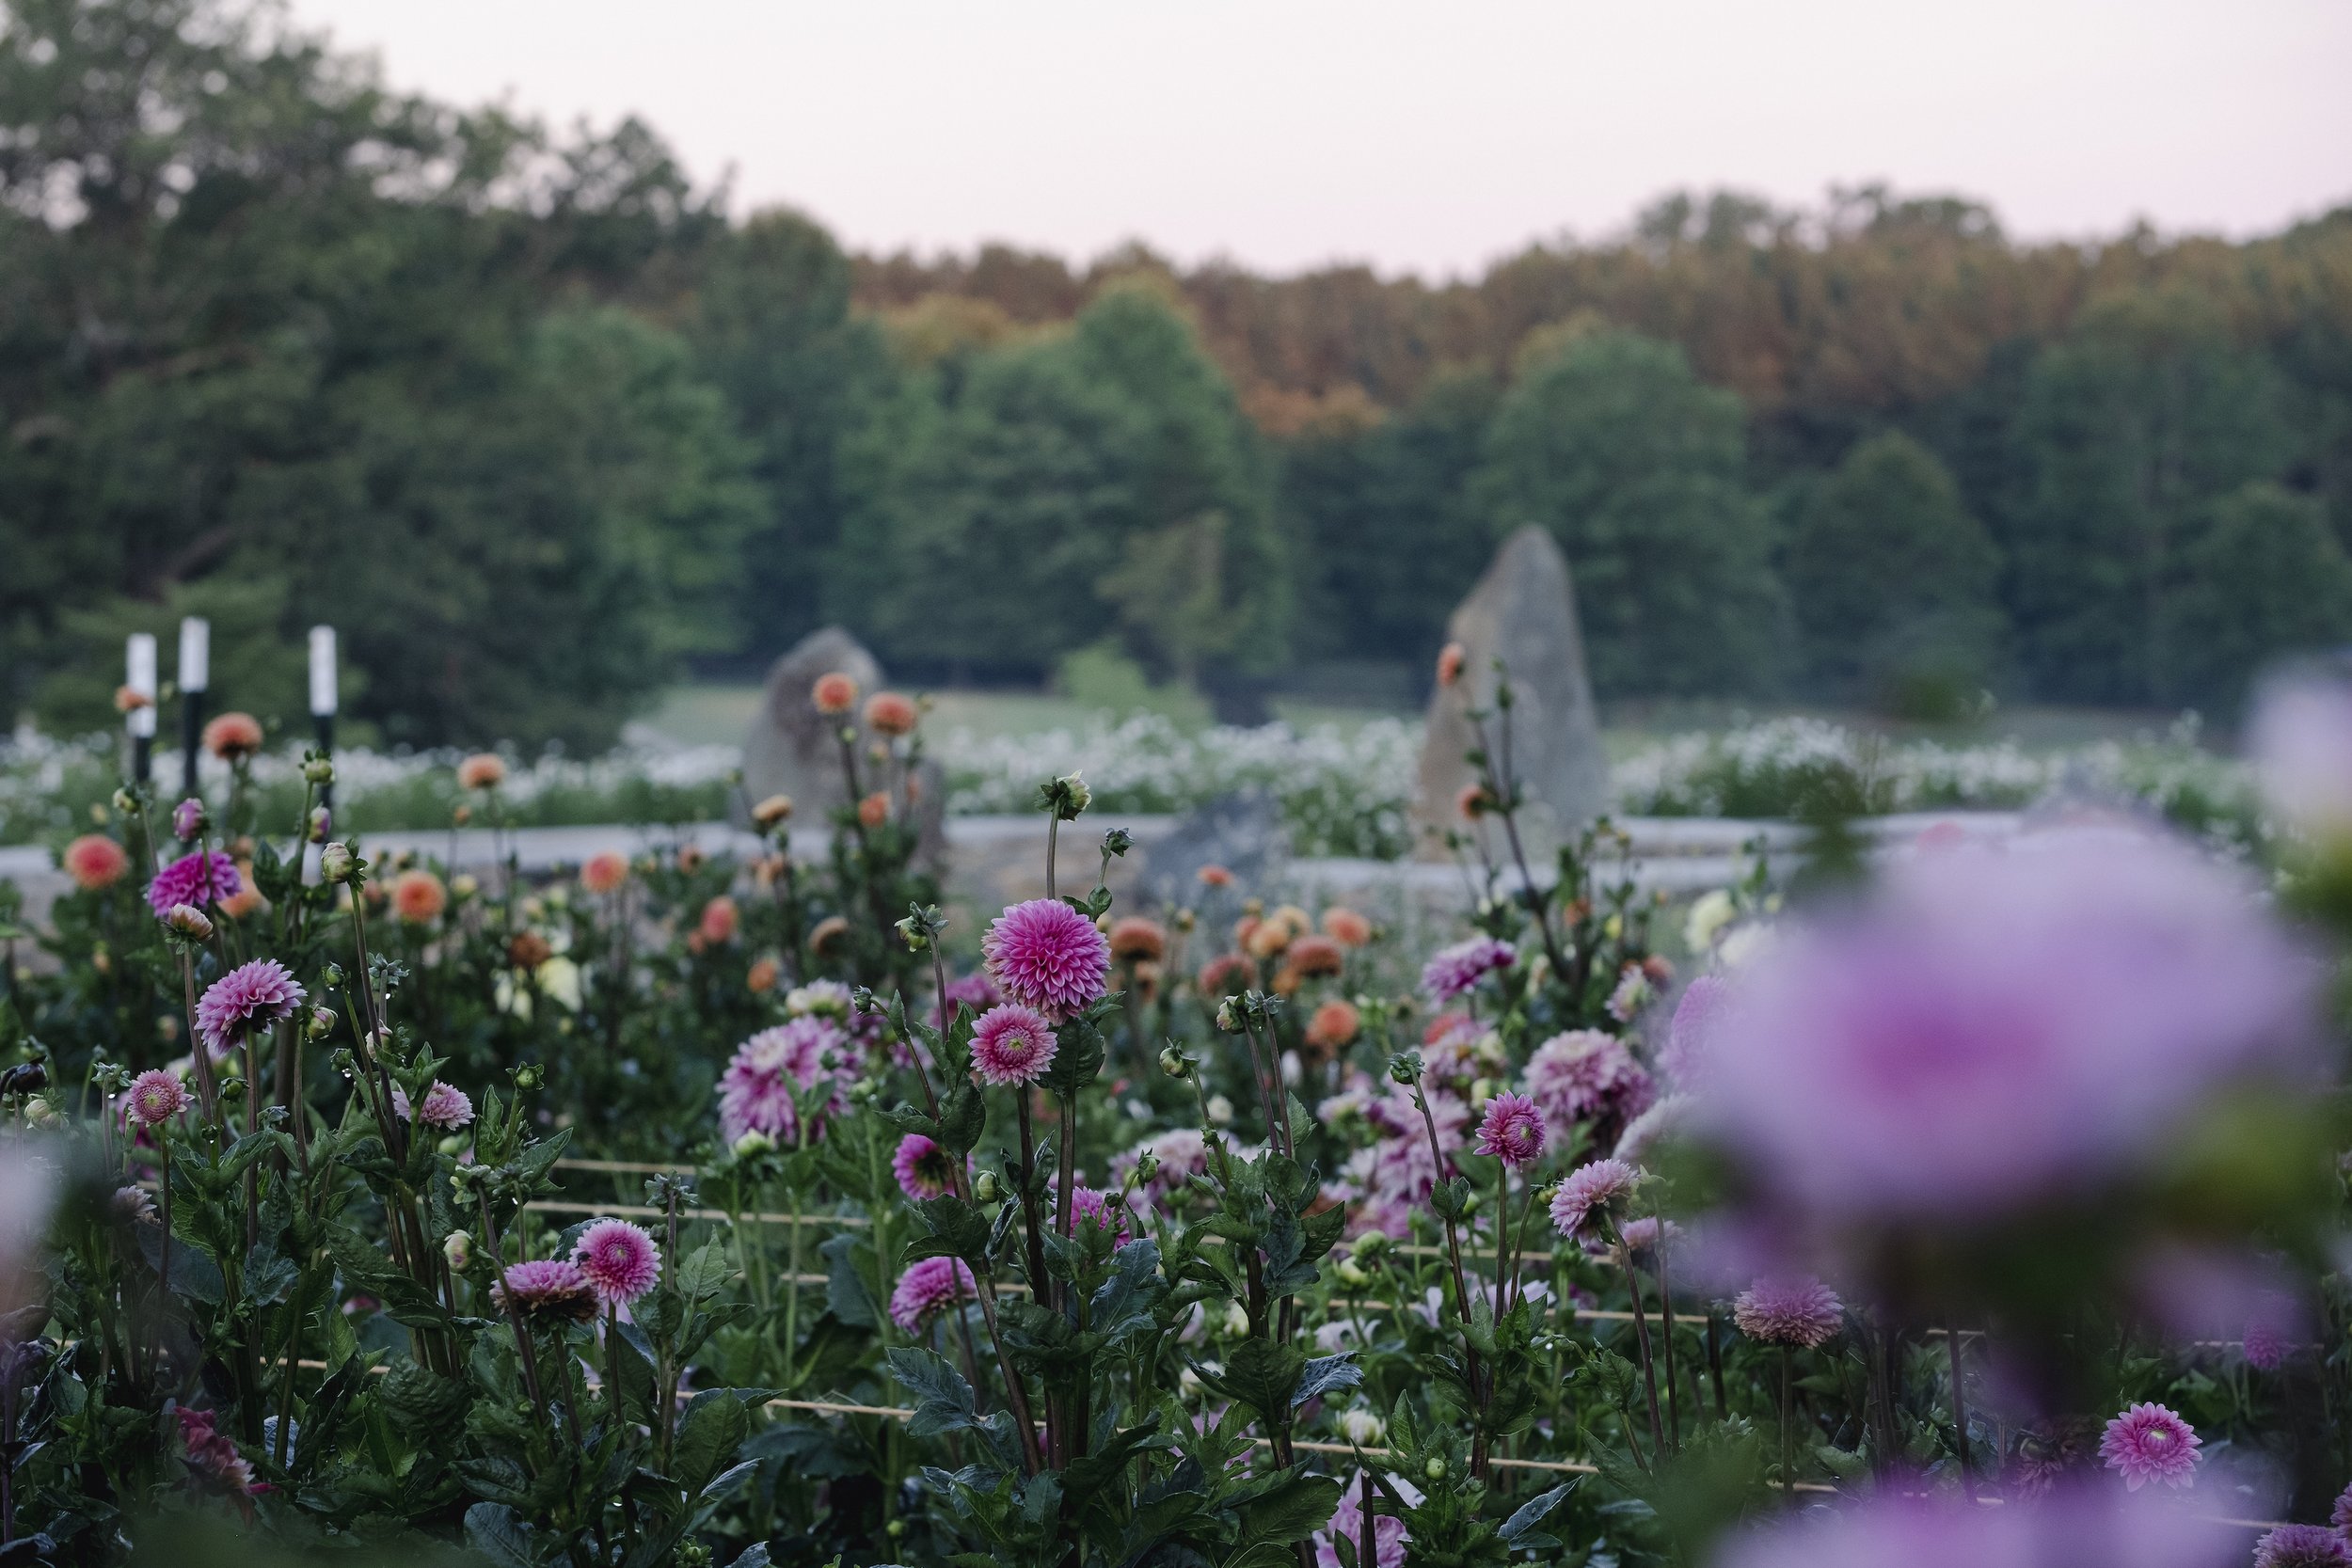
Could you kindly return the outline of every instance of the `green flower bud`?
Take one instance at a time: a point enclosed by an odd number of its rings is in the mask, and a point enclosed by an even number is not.
[[[1433,1482],[1442,1481],[1447,1473],[1447,1463],[1442,1456],[1433,1456],[1423,1465],[1423,1474],[1427,1480]]]
[[[322,880],[330,885],[346,882],[351,877],[355,863],[355,858],[347,844],[338,841],[325,846],[321,852],[320,866]]]
[[[983,1203],[992,1203],[999,1200],[1003,1195],[1002,1185],[996,1174],[992,1171],[982,1171],[976,1179],[974,1188],[976,1199]]]

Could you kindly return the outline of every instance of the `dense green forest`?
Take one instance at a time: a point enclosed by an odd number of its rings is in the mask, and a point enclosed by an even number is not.
[[[1343,267],[1279,279],[1124,250],[1087,267],[994,247],[966,259],[856,258],[799,214],[731,215],[723,189],[696,189],[649,127],[570,133],[402,95],[269,11],[212,0],[11,0],[0,39],[0,698],[66,730],[103,715],[123,632],[201,611],[216,624],[216,686],[257,712],[294,710],[304,626],[335,621],[352,664],[348,708],[394,741],[597,744],[681,670],[748,671],[822,620],[842,620],[918,679],[1035,680],[1073,650],[1109,643],[1245,715],[1269,685],[1308,665],[1419,666],[1502,531],[1538,522],[1567,547],[1603,695],[1782,695],[1896,704],[1978,687],[2037,700],[2233,709],[2250,672],[2278,653],[2352,638],[2352,208],[2249,244],[2132,232],[2094,245],[2017,244],[1980,205],[1861,189],[1796,214],[1730,194],[1661,198],[1611,241],[1541,245],[1442,285]]]

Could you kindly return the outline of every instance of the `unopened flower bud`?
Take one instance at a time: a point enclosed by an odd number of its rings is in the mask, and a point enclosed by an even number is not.
[[[1166,1047],[1159,1053],[1158,1063],[1164,1073],[1171,1078],[1183,1081],[1191,1077],[1193,1063],[1188,1056],[1172,1044]]]
[[[453,879],[450,885],[452,894],[460,900],[471,898],[478,893],[480,885],[477,878],[469,873],[463,873]]]
[[[1139,1158],[1135,1172],[1138,1181],[1147,1183],[1154,1180],[1159,1170],[1160,1162],[1155,1152],[1147,1149]]]
[[[332,825],[332,814],[326,806],[313,807],[310,815],[308,829],[308,841],[314,844],[323,844],[331,831]]]
[[[1440,1456],[1433,1456],[1424,1464],[1423,1474],[1427,1480],[1434,1482],[1443,1480],[1447,1473],[1448,1466],[1444,1458]]]
[[[998,1201],[1003,1196],[1002,1182],[993,1171],[982,1171],[975,1180],[974,1188],[975,1197],[978,1202],[989,1203]]]
[[[192,942],[200,943],[210,940],[214,931],[213,923],[203,911],[190,905],[180,904],[170,907],[164,918],[164,924],[175,935]]]
[[[749,1159],[773,1149],[776,1146],[773,1137],[765,1132],[755,1129],[744,1132],[737,1138],[731,1147],[733,1154],[739,1159]]]
[[[527,1064],[515,1071],[513,1081],[518,1089],[535,1089],[544,1080],[544,1070],[538,1064]]]
[[[1401,1085],[1410,1085],[1418,1083],[1422,1075],[1422,1064],[1418,1053],[1407,1052],[1391,1056],[1389,1066],[1389,1074],[1393,1082]]]
[[[1370,1409],[1359,1405],[1342,1413],[1339,1421],[1343,1433],[1351,1443],[1360,1447],[1372,1447],[1383,1442],[1386,1435],[1385,1422]]]
[[[1228,1338],[1238,1338],[1248,1333],[1249,1323],[1248,1314],[1239,1303],[1230,1303],[1221,1324],[1222,1334]]]
[[[1337,1265],[1336,1274],[1341,1281],[1352,1288],[1361,1288],[1371,1283],[1372,1275],[1351,1258],[1343,1260]]]
[[[1237,1006],[1235,998],[1228,996],[1219,1004],[1215,1016],[1216,1026],[1222,1032],[1229,1034],[1239,1034],[1244,1027],[1241,1013]]]
[[[203,800],[192,797],[180,802],[172,811],[171,821],[175,836],[185,842],[194,842],[209,826],[209,814]]]
[[[355,863],[355,858],[347,844],[340,841],[326,844],[321,851],[320,869],[323,881],[328,884],[343,883],[350,879]]]
[[[1230,1125],[1235,1115],[1233,1103],[1228,1097],[1219,1094],[1211,1097],[1206,1103],[1205,1109],[1210,1121],[1218,1126]]]
[[[331,759],[324,756],[315,756],[307,760],[303,767],[303,777],[308,784],[318,785],[331,784],[335,780],[335,768]]]
[[[895,927],[911,951],[919,952],[926,950],[929,944],[929,938],[921,923],[916,917],[911,915],[895,922]]]
[[[339,1016],[330,1008],[320,1006],[312,1009],[307,1024],[308,1037],[314,1041],[326,1038],[335,1029]]]
[[[452,1271],[461,1273],[469,1267],[470,1259],[470,1236],[465,1229],[452,1231],[445,1239],[442,1247],[445,1260]]]

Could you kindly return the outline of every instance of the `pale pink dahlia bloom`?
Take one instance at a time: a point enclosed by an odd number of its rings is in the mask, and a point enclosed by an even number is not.
[[[1544,1121],[1534,1101],[1523,1095],[1506,1091],[1494,1096],[1488,1103],[1477,1135],[1477,1152],[1514,1165],[1525,1165],[1541,1157],[1545,1142]]]
[[[2265,1534],[2257,1543],[2252,1568],[2352,1568],[2352,1544],[2335,1529],[2314,1525],[2287,1525]]]
[[[1698,1087],[1705,1080],[1709,1053],[1708,1043],[1727,991],[1725,981],[1714,975],[1698,975],[1691,981],[1677,1003],[1668,1029],[1667,1042],[1658,1056],[1659,1067],[1678,1089],[1689,1090]]]
[[[794,1091],[807,1092],[826,1083],[830,1092],[817,1108],[819,1116],[837,1111],[843,1102],[842,1082],[850,1073],[850,1037],[832,1019],[815,1015],[793,1018],[785,1023],[755,1034],[739,1048],[720,1081],[720,1117],[723,1138],[731,1143],[754,1130],[787,1142],[795,1136],[799,1123]]]
[[[1009,906],[990,926],[981,942],[988,974],[1010,1000],[1055,1017],[1066,1017],[1082,1009],[1104,994],[1111,958],[1107,938],[1085,916],[1057,899],[1036,899]]]
[[[1517,959],[1517,950],[1511,943],[1480,934],[1438,950],[1424,965],[1421,979],[1422,988],[1437,1005],[1443,1006],[1470,991],[1484,975],[1511,966]]]
[[[176,905],[187,905],[201,911],[209,905],[234,897],[241,891],[242,882],[233,859],[221,850],[197,851],[182,857],[158,871],[147,889],[147,900],[159,920]]]
[[[936,1141],[924,1134],[909,1132],[902,1137],[893,1157],[893,1171],[901,1189],[911,1200],[922,1201],[940,1197],[950,1192],[954,1166],[951,1157]]]
[[[1342,1568],[1336,1542],[1346,1540],[1352,1552],[1360,1545],[1364,1484],[1361,1471],[1347,1480],[1334,1513],[1325,1528],[1313,1537],[1316,1568]],[[1359,1568],[1403,1568],[1409,1534],[1405,1521],[1393,1514],[1376,1512],[1373,1519],[1375,1564],[1359,1564]],[[1391,1474],[1386,1480],[1408,1506],[1417,1506],[1423,1498],[1420,1490],[1405,1479]]]
[[[905,1270],[893,1292],[887,1310],[894,1323],[907,1333],[918,1332],[930,1319],[960,1297],[969,1298],[974,1294],[975,1279],[969,1268],[961,1260],[947,1257],[934,1257],[919,1260]]]
[[[1582,1232],[1597,1212],[1603,1212],[1630,1193],[1640,1174],[1633,1166],[1614,1159],[1600,1159],[1580,1166],[1561,1183],[1550,1203],[1549,1212],[1558,1233],[1573,1239]]]
[[[617,1219],[602,1219],[589,1226],[577,1240],[571,1258],[601,1304],[608,1307],[627,1307],[654,1289],[660,1278],[660,1253],[653,1238],[638,1227]]]
[[[197,1007],[198,1027],[207,1046],[216,1053],[231,1048],[257,1031],[294,1015],[308,994],[282,965],[274,959],[256,959],[229,972],[207,988]]]
[[[1758,1278],[1733,1302],[1733,1322],[1742,1334],[1762,1343],[1814,1349],[1836,1335],[1843,1325],[1843,1304],[1818,1277]]]
[[[164,1069],[149,1069],[134,1079],[124,1096],[125,1114],[131,1120],[151,1128],[171,1119],[185,1110],[191,1101],[184,1086],[177,1077]]]
[[[1942,1217],[1967,1223],[2135,1174],[2167,1146],[2167,1135],[2215,1089],[2253,1075],[2293,1079],[2308,1071],[2317,969],[2265,914],[2256,883],[2186,844],[2110,827],[2031,833],[1999,849],[1958,849],[1893,865],[1863,906],[1783,939],[1772,962],[1741,971],[1712,1037],[1709,1111],[1717,1132],[1778,1199],[1829,1219],[1897,1222]]]
[[[1049,1069],[1057,1053],[1057,1042],[1051,1023],[1039,1010],[1014,1002],[993,1007],[976,1022],[971,1046],[974,1069],[984,1083],[1000,1085],[1032,1084]]]
[[[420,1120],[422,1125],[445,1132],[454,1132],[471,1123],[475,1117],[469,1095],[446,1083],[436,1079],[426,1093]],[[392,1093],[395,1113],[401,1119],[410,1119],[411,1106],[406,1092],[395,1085]]]
[[[1565,1031],[1543,1042],[1530,1058],[1525,1075],[1526,1091],[1539,1108],[1552,1136],[1565,1142],[1581,1120],[1632,1120],[1656,1101],[1656,1085],[1622,1040],[1600,1030]]]
[[[2143,1402],[2127,1408],[2106,1424],[2098,1450],[2106,1466],[2122,1474],[2128,1489],[2136,1491],[2152,1481],[2174,1487],[2187,1487],[2193,1480],[2201,1441],[2180,1415],[2158,1403]]]

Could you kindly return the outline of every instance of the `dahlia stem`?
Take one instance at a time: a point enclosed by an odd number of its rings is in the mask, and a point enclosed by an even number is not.
[[[1046,895],[1049,900],[1057,898],[1057,882],[1056,872],[1058,827],[1060,818],[1058,808],[1049,816],[1049,828],[1046,856]]]
[[[1719,1313],[1710,1303],[1707,1315],[1706,1349],[1719,1422],[1727,1419],[1727,1399],[1719,1339]]]
[[[209,1125],[217,1117],[216,1091],[212,1075],[209,1048],[199,1031],[197,1003],[193,980],[193,960],[190,953],[183,947],[181,954],[185,1008],[191,1046],[191,1060],[195,1069],[204,1118]]]
[[[1791,1348],[1785,1340],[1780,1347],[1780,1421],[1782,1482],[1785,1497],[1793,1500],[1794,1479],[1791,1411]]]
[[[158,1278],[159,1289],[156,1316],[149,1359],[150,1374],[154,1375],[160,1368],[164,1328],[171,1298],[169,1280],[172,1232],[171,1212],[171,1176],[168,1134],[161,1122],[154,1126],[160,1155],[161,1230]]]
[[[1636,1335],[1636,1341],[1645,1386],[1647,1415],[1653,1440],[1653,1451],[1661,1462],[1666,1452],[1652,1349],[1637,1272],[1620,1235],[1617,1246],[1628,1286]]]
[[[533,1340],[518,1305],[504,1289],[505,1268],[501,1242],[486,1193],[479,1195],[479,1210],[483,1224],[485,1243],[500,1281],[500,1294],[503,1299],[509,1323],[516,1338],[522,1375],[542,1430],[552,1431],[550,1416],[539,1378]]]
[[[1660,1216],[1656,1259],[1661,1292],[1661,1335],[1665,1366],[1669,1424],[1673,1452],[1679,1453],[1680,1431],[1673,1302],[1667,1259],[1667,1240],[1664,1218]]]
[[[1961,1337],[1957,1325],[1946,1329],[1950,1371],[1952,1413],[1955,1432],[1955,1447],[1963,1494],[1972,1503],[1977,1497],[1969,1452],[1968,1420],[1964,1396]]]

